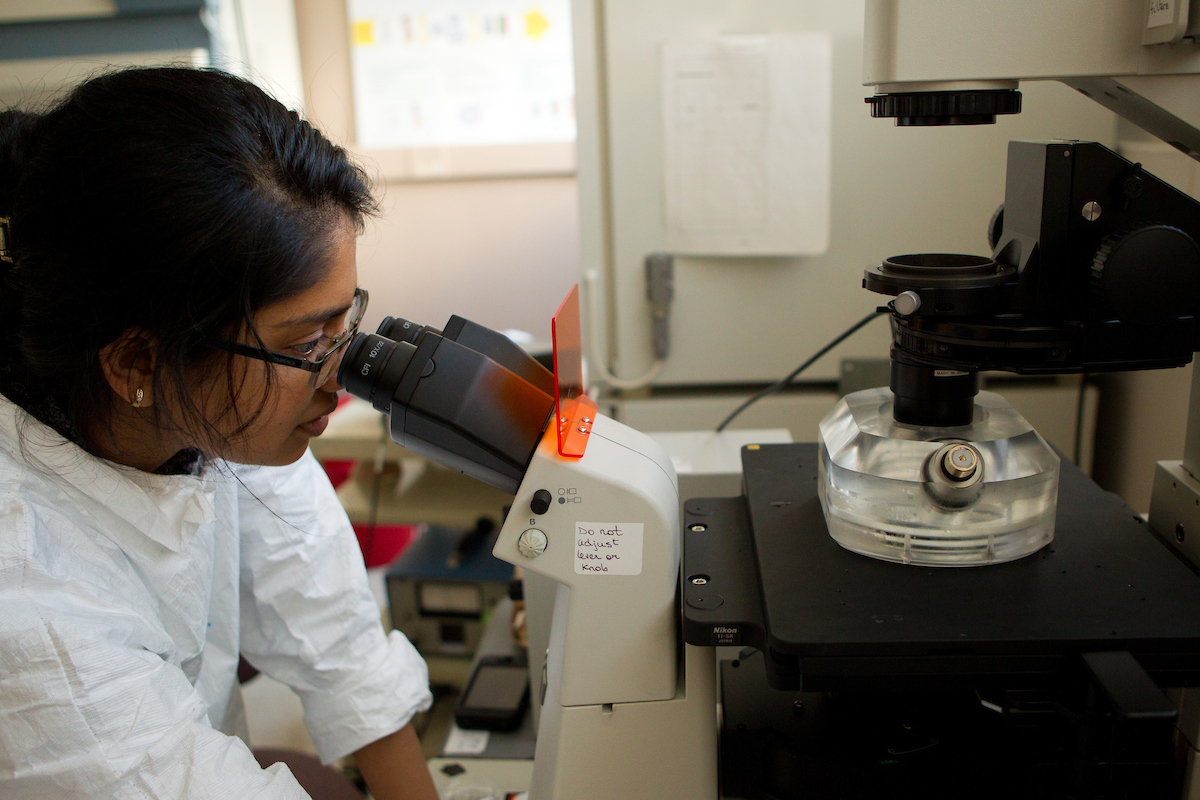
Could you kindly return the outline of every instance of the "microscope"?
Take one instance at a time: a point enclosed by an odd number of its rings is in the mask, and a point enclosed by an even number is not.
[[[720,665],[722,791],[741,797],[1177,797],[1195,789],[1196,731],[1175,721],[1195,716],[1188,688],[1200,680],[1200,582],[1173,535],[1174,518],[1144,520],[1057,455],[1000,397],[977,389],[981,369],[1034,375],[1160,368],[1186,365],[1197,348],[1200,206],[1192,199],[1096,142],[1011,142],[1003,207],[989,223],[990,255],[908,254],[888,258],[864,273],[863,288],[888,296],[892,338],[890,387],[848,395],[821,424],[818,445],[770,445],[743,453],[744,497],[695,499],[684,508],[685,641],[744,647],[738,659]],[[1019,80],[1060,80],[1195,158],[1200,155],[1199,51],[1191,38],[1200,28],[1189,3],[941,3],[930,0],[867,0],[863,83],[876,87],[870,112],[905,126],[986,124],[1020,109]],[[1184,499],[1169,506],[1174,515],[1200,507],[1193,470],[1180,469],[1163,482]],[[754,554],[749,569],[730,568],[740,553]],[[694,573],[710,578],[700,587],[685,580]]]
[[[492,553],[556,583],[546,664],[532,686],[541,708],[530,798],[661,798],[665,786],[677,797],[717,798],[717,743],[713,650],[681,643],[679,608],[680,524],[678,481],[669,457],[652,439],[603,415],[582,391],[578,295],[575,287],[553,319],[555,371],[554,375],[502,335],[456,316],[441,330],[388,317],[374,334],[358,334],[347,347],[338,382],[388,416],[390,436],[405,448],[515,495]]]
[[[866,271],[863,287],[891,297],[891,389],[849,396],[821,426],[821,497],[831,535],[846,548],[874,557],[911,564],[968,566],[1001,563],[1036,553],[1053,539],[1059,460],[1038,434],[997,395],[977,392],[980,369],[1036,375],[1182,367],[1198,345],[1195,317],[1200,301],[1200,203],[1097,143],[1012,141],[1009,147],[1004,203],[988,225],[990,256],[932,253],[897,255]],[[1059,4],[1016,7],[958,6],[952,15],[936,2],[868,2],[864,83],[877,85],[877,94],[866,99],[873,115],[906,127],[987,124],[1021,109],[1017,80],[1057,78],[1191,155],[1197,156],[1197,103],[1182,92],[1200,66],[1189,32],[1188,4]]]
[[[821,491],[831,536],[855,552],[910,564],[969,566],[1000,563],[1035,553],[1053,540],[1059,461],[1041,437],[998,395],[978,391],[978,371],[997,370],[1036,375],[1177,367],[1188,363],[1199,345],[1196,315],[1200,301],[1200,203],[1099,144],[1083,142],[1012,142],[1009,146],[1005,202],[990,223],[991,256],[932,253],[895,256],[866,271],[863,286],[891,297],[891,387],[848,395],[821,425]],[[896,95],[885,95],[874,104],[875,113],[901,113]],[[901,123],[936,124],[941,119],[928,108],[919,117],[898,117]],[[919,105],[921,93],[907,93],[909,106]]]

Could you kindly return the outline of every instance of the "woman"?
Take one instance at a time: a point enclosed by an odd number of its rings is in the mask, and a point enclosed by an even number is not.
[[[373,205],[363,173],[320,133],[249,83],[219,72],[144,68],[94,77],[43,116],[10,111],[0,115],[0,286],[0,773],[0,795],[9,797],[304,797],[282,764],[261,770],[237,733],[245,731],[235,673],[239,656],[297,690],[319,756],[328,763],[353,752],[374,797],[436,797],[409,719],[431,703],[424,662],[401,634],[382,630],[350,525],[307,446],[334,410],[341,346],[360,321],[367,295],[356,287],[355,236]]]

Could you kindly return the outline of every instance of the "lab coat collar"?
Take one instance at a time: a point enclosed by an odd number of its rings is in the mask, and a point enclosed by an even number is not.
[[[151,474],[93,456],[34,418],[7,398],[0,396],[0,449],[8,452],[12,458],[42,472],[47,479],[69,492],[76,492],[97,503],[148,538],[175,553],[183,551],[199,528],[215,520],[211,468],[200,476]]]

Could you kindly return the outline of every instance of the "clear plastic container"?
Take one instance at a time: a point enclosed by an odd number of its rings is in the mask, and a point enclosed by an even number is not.
[[[820,424],[819,495],[830,535],[842,546],[854,552],[889,561],[928,566],[973,566],[1011,561],[1037,551],[1053,539],[1060,460],[1041,437],[999,394],[979,392],[971,425],[950,427],[925,427],[897,423],[892,416],[892,391],[882,388],[848,394]]]

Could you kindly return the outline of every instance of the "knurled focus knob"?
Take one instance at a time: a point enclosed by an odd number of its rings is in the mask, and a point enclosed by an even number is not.
[[[1186,232],[1167,225],[1156,224],[1112,234],[1103,239],[1093,259],[1091,281],[1094,294],[1107,310],[1124,322],[1145,325],[1163,324],[1183,316],[1195,313],[1200,299],[1200,247]]]
[[[550,507],[552,500],[552,495],[548,490],[540,489],[534,493],[530,503],[530,508],[533,513],[538,515],[546,513]]]

